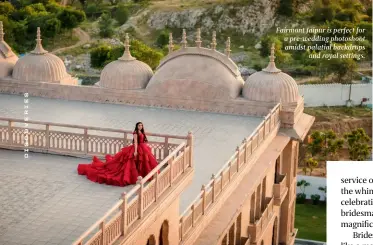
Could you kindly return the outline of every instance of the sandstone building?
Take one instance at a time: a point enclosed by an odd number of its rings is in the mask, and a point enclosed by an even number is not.
[[[73,237],[74,244],[183,245],[294,245],[297,230],[294,226],[297,169],[299,144],[305,137],[315,118],[303,113],[304,101],[293,78],[276,68],[273,45],[268,67],[243,80],[237,66],[230,58],[230,39],[227,40],[225,54],[216,50],[216,32],[213,33],[211,48],[204,48],[201,39],[201,31],[197,29],[195,45],[189,44],[184,30],[181,42],[182,48],[176,51],[172,50],[174,41],[170,35],[169,53],[154,72],[144,63],[131,56],[128,34],[125,41],[125,51],[122,57],[106,66],[102,72],[100,80],[95,86],[79,86],[71,76],[67,74],[63,62],[43,49],[38,29],[36,49],[25,57],[17,59],[3,39],[3,31],[0,27],[0,96],[15,102],[26,92],[33,102],[33,114],[26,141],[29,151],[84,157],[113,153],[131,142],[131,128],[120,129],[116,126],[97,126],[95,113],[105,104],[106,111],[97,118],[132,118],[143,121],[146,128],[153,134],[149,144],[160,162],[159,167],[135,185],[126,187],[120,199],[112,200],[112,208],[105,213],[91,213],[97,222],[90,224],[80,236]],[[0,121],[0,149],[24,150],[25,135],[18,124],[25,122],[22,115],[6,114],[5,106]],[[80,121],[81,113],[85,113],[86,122],[93,124],[88,126]],[[60,107],[54,106],[55,112],[47,109],[58,100]],[[69,131],[58,130],[53,127],[68,127]],[[86,185],[98,185],[87,181]],[[36,113],[44,110],[44,115]],[[101,135],[91,131],[101,131]],[[118,133],[114,137],[108,133]]]

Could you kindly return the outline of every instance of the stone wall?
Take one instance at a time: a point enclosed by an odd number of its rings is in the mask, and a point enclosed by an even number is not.
[[[47,98],[73,100],[117,104],[123,104],[139,106],[149,106],[163,108],[220,113],[227,114],[253,116],[264,117],[276,106],[272,103],[268,103],[249,101],[243,98],[239,98],[228,100],[211,100],[207,99],[203,100],[163,97],[154,96],[145,90],[118,90],[102,88],[91,86],[81,86],[65,85],[48,83],[22,82],[7,78],[0,81],[0,93],[9,94],[18,94],[29,93],[29,96],[34,96]]]
[[[341,106],[346,105],[349,99],[350,89],[350,84],[321,84],[319,85],[299,85],[299,90],[301,95],[304,96],[305,106],[306,107],[331,106]],[[363,104],[372,104],[372,84],[352,84],[351,87],[351,99],[353,105],[359,105],[364,97],[369,99],[369,101]]]

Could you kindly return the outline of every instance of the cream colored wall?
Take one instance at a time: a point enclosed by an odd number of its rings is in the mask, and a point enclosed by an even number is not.
[[[250,210],[251,200],[251,196],[250,194],[250,198],[246,199],[246,200],[241,211],[242,218],[241,229],[241,235],[244,237],[248,237],[248,231],[247,227],[250,223],[250,214],[251,208]],[[253,190],[249,191],[252,193],[253,193]]]
[[[136,241],[133,245],[146,245],[149,237],[154,234],[156,242],[155,245],[159,245],[160,232],[163,222],[167,222],[169,227],[168,234],[168,242],[164,241],[163,245],[169,245],[178,244],[179,242],[179,200],[178,197],[175,201],[170,204],[167,210],[158,216],[150,226],[145,228],[142,230],[136,232]]]
[[[249,186],[247,192],[251,193],[244,203],[241,210],[242,219],[241,228],[241,237],[248,237],[249,235],[247,227],[248,227],[250,223],[251,201],[251,197],[253,193],[257,190],[258,185]],[[266,171],[263,175],[262,181],[260,182],[262,185],[264,177],[266,179],[266,197],[273,197],[273,190],[275,178],[276,164],[276,159],[273,159],[270,163]],[[280,212],[280,208],[276,208],[274,216],[271,223],[269,224],[267,229],[263,232],[261,241],[262,240],[264,241],[264,245],[272,245],[273,228],[275,217],[278,217]],[[280,161],[280,171],[282,167],[281,160]],[[279,155],[280,159],[282,158],[282,154]],[[223,236],[221,240],[223,240]],[[279,218],[278,221],[279,223]]]
[[[268,197],[272,197],[273,195],[273,189],[275,178],[274,179],[275,173],[275,160],[272,160],[270,167],[268,170],[267,175],[266,173],[267,185],[266,196]]]
[[[267,228],[263,234],[263,237],[261,241],[263,241],[263,244],[264,245],[272,245],[273,228],[274,222],[274,218],[273,221],[269,224]],[[261,245],[262,244],[260,241],[259,245]]]

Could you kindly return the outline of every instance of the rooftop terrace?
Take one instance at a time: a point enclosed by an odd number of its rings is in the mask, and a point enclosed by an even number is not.
[[[10,237],[13,242],[15,237],[20,241],[14,244],[69,244],[107,211],[119,199],[120,193],[132,187],[117,187],[102,185],[88,181],[84,176],[77,175],[76,170],[77,164],[88,160],[71,157],[31,153],[29,159],[24,159],[22,152],[4,150],[0,150],[0,166],[3,170],[0,174],[0,204],[7,207],[0,211],[0,217],[7,229],[0,236],[0,243],[10,244]],[[137,121],[143,121],[146,130],[153,133],[178,135],[185,136],[188,131],[192,131],[194,136],[194,177],[191,186],[182,193],[180,209],[181,213],[193,201],[199,192],[202,185],[208,182],[212,174],[217,172],[232,155],[244,138],[250,135],[263,119],[254,117],[240,116],[142,107],[49,99],[30,97],[28,107],[28,120],[131,130]],[[24,119],[24,96],[0,94],[0,117]],[[70,217],[70,213],[76,215]]]

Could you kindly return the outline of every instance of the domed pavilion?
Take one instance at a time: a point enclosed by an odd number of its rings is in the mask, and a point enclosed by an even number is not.
[[[282,105],[286,105],[290,104],[295,103],[299,100],[299,92],[297,84],[293,78],[279,69],[277,69],[274,61],[276,56],[274,54],[275,50],[274,43],[271,48],[270,61],[267,67],[261,71],[255,73],[248,77],[243,89],[243,96],[247,99],[252,101],[269,102],[281,102]]]
[[[67,73],[64,63],[60,58],[55,55],[50,53],[43,48],[41,41],[40,29],[38,26],[37,30],[37,34],[36,45],[35,49],[28,54],[18,60],[14,67],[12,75],[14,79],[25,82],[38,82],[57,83],[67,85],[77,85],[77,80]]]
[[[146,89],[150,94],[165,97],[174,97],[188,99],[198,99],[219,100],[234,99],[240,96],[244,82],[237,66],[230,58],[230,39],[227,40],[225,54],[216,50],[216,32],[214,32],[210,49],[202,47],[201,32],[198,28],[196,38],[196,47],[187,47],[186,33],[183,29],[182,42],[182,48],[176,51],[173,51],[172,35],[170,35],[169,54],[162,60],[150,82]]]
[[[14,66],[18,60],[18,56],[14,54],[12,50],[6,42],[5,43],[4,36],[3,27],[3,23],[4,22],[0,21],[0,78],[4,78],[10,76],[11,76],[13,69]]]
[[[110,63],[105,66],[101,73],[100,80],[96,85],[100,87],[107,88],[123,90],[140,89],[144,89],[153,75],[153,72],[149,65],[143,62],[142,62],[131,56],[130,49],[130,42],[128,34],[126,32],[125,47],[124,55],[117,60]]]

